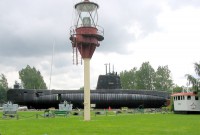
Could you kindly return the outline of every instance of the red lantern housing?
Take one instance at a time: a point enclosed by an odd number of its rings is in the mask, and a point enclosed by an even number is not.
[[[76,14],[75,24],[72,28],[71,26],[70,35],[70,39],[72,43],[73,50],[76,50],[76,54],[78,49],[83,59],[86,58],[92,58],[94,52],[97,46],[98,47],[100,45],[100,41],[104,40],[104,31],[102,27],[98,26],[98,14],[97,9],[98,11],[99,5],[96,3],[88,1],[90,0],[85,0],[85,1],[78,3],[74,6]]]

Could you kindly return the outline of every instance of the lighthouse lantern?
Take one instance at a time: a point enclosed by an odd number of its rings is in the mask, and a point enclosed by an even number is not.
[[[76,23],[77,27],[83,27],[81,26],[88,27],[96,27],[98,19],[98,14],[97,9],[99,8],[98,4],[88,1],[85,1],[78,3],[75,5],[76,15]]]

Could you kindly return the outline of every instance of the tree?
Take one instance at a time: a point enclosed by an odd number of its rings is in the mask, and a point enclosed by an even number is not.
[[[185,86],[181,86],[181,87],[177,85],[176,84],[173,88],[173,93],[177,93],[182,92],[184,88],[183,87]]]
[[[79,91],[80,90],[84,90],[84,86],[80,87]]]
[[[121,72],[120,74],[121,84],[123,89],[135,89],[137,84],[136,79],[136,74],[137,68],[134,68],[129,71],[125,71],[127,70]]]
[[[7,94],[8,86],[7,80],[4,74],[1,74],[0,77],[0,103],[2,103],[6,102],[7,98]]]
[[[199,78],[195,78],[195,77],[189,74],[187,74],[185,75],[189,83],[190,84],[191,84],[193,89],[198,92],[200,85],[200,79]],[[199,76],[200,78],[200,63],[194,63],[195,73],[196,71],[197,76]]]
[[[156,87],[154,88],[162,91],[166,91],[172,89],[173,83],[172,79],[171,78],[171,72],[168,68],[168,66],[159,66],[156,72],[155,82],[154,86]]]
[[[154,87],[155,75],[155,71],[152,67],[149,62],[144,62],[140,68],[139,72],[138,70],[136,74],[137,78],[137,89],[141,89],[150,90],[156,89]]]
[[[28,65],[27,64],[26,68],[25,68],[20,71],[19,72],[19,76],[21,80],[22,84],[22,86],[26,89],[47,89],[46,83],[45,83],[41,74],[39,70],[38,72],[35,67],[32,68]]]
[[[164,91],[169,91],[171,88],[172,90],[173,82],[173,81],[171,77],[171,72],[168,68],[168,66],[159,66],[156,72],[150,64],[149,62],[144,62],[138,70],[135,67],[129,71],[122,71],[120,74],[121,84],[123,89],[138,89],[151,90],[155,90],[153,89]]]

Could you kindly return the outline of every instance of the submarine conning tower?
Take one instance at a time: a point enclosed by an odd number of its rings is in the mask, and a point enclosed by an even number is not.
[[[105,89],[103,90],[108,89],[106,90],[111,89],[122,89],[121,85],[120,78],[117,74],[118,73],[109,73],[105,75],[99,75],[97,86],[96,90],[97,89],[98,90]]]
[[[114,71],[114,65],[113,66],[113,70],[111,73],[110,70],[110,62],[109,64],[105,64],[106,70],[106,71],[105,75],[99,75],[99,76],[96,89],[99,90],[109,90],[113,89],[111,90],[115,89],[117,90],[122,89],[120,77],[117,73],[117,72]],[[109,66],[109,70],[107,73],[107,66]]]

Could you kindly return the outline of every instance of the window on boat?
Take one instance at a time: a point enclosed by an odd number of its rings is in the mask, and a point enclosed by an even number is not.
[[[174,97],[174,100],[176,100],[176,97]]]
[[[187,100],[191,100],[191,96],[187,96]]]
[[[178,100],[180,100],[180,96],[178,96]]]
[[[199,100],[199,97],[197,96],[195,96],[195,100]]]

